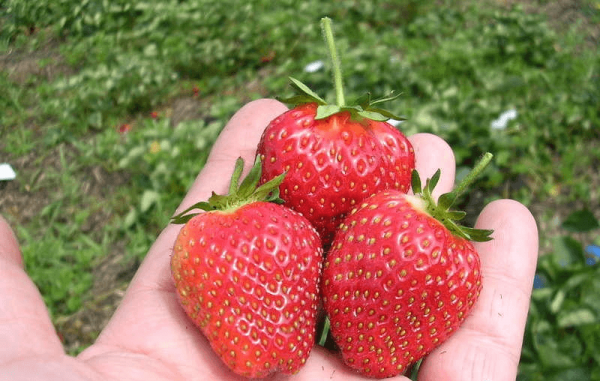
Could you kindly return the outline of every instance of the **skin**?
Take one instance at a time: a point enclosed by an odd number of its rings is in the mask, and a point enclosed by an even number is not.
[[[0,343],[0,378],[15,380],[157,380],[241,380],[230,372],[213,353],[204,337],[192,325],[177,302],[169,265],[173,242],[181,226],[169,225],[160,234],[133,279],[120,306],[95,343],[75,358],[65,354],[39,292],[26,273],[16,238],[6,221],[0,217]],[[495,230],[493,241],[475,244],[482,258],[484,287],[478,303],[459,331],[423,361],[419,376],[420,381],[515,380],[538,253],[538,236],[536,224],[531,214],[523,205],[511,200],[498,200],[487,205],[479,216],[476,227]],[[198,201],[207,199],[212,191],[225,192],[236,158],[242,155],[248,167],[252,164],[256,145],[265,126],[287,108],[277,101],[264,99],[249,103],[233,116],[215,144],[208,161],[179,207],[177,213]],[[451,149],[441,138],[428,134],[416,134],[410,138],[416,150],[417,168],[424,180],[441,167],[442,175],[436,189],[439,194],[451,190],[455,173],[455,160]],[[364,378],[348,371],[337,356],[319,347],[315,347],[305,367],[295,376],[273,375],[269,380],[364,380]],[[409,380],[401,375],[391,380]]]

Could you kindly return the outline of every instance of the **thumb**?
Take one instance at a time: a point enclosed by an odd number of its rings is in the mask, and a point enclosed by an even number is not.
[[[23,261],[15,235],[6,221],[0,216],[0,341],[7,344],[0,347],[0,363],[7,363],[38,355],[55,355],[63,353],[63,348],[50,319],[48,311],[36,286],[27,275],[23,267]]]

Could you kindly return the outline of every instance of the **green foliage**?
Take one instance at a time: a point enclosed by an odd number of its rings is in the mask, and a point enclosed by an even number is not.
[[[121,229],[126,236],[129,230],[140,228],[150,233],[149,242],[168,223],[169,219],[190,186],[198,171],[206,161],[209,150],[224,125],[220,122],[186,121],[173,128],[168,117],[157,120],[148,118],[134,128],[115,145],[111,147],[108,142],[100,146],[102,151],[98,153],[100,157],[104,156],[108,160],[116,160],[116,169],[128,172],[131,198],[128,202],[129,207],[123,220]],[[136,255],[143,256],[149,247],[143,247],[141,251],[136,251]]]
[[[596,380],[600,378],[600,300],[596,297],[600,291],[600,263],[597,257],[587,257],[582,244],[570,236],[555,237],[554,253],[540,257],[536,279],[537,287],[533,290],[532,300],[519,371],[519,381],[571,380],[575,381]],[[575,211],[562,225],[572,232],[584,232],[599,228],[599,223],[588,210]]]
[[[30,231],[23,229],[18,229],[23,245],[23,255],[27,270],[42,294],[45,302],[53,316],[69,314],[77,311],[82,307],[82,303],[85,293],[93,283],[92,271],[94,259],[102,255],[106,247],[83,235],[78,235],[72,223],[53,223],[52,229],[46,232],[41,236],[32,236]],[[68,240],[75,237],[75,240]]]
[[[78,73],[67,78],[62,78],[51,84],[39,87],[38,92],[44,100],[43,116],[56,118],[64,130],[81,130],[83,126],[94,128],[101,128],[107,126],[106,119],[112,117],[123,117],[128,114],[134,114],[146,111],[163,101],[168,92],[170,86],[176,79],[176,74],[168,71],[154,61],[152,57],[124,54],[116,56],[114,62],[99,64],[92,68],[82,70]]]

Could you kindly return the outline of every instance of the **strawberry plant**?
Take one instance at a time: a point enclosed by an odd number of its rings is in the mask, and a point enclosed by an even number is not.
[[[417,172],[413,172],[413,188],[415,195],[408,195],[396,190],[383,191],[365,200],[341,224],[325,261],[322,279],[323,304],[328,316],[332,337],[340,349],[345,363],[366,376],[380,378],[391,377],[405,372],[409,366],[429,353],[458,329],[473,307],[483,286],[479,255],[470,241],[489,241],[492,231],[467,228],[456,223],[465,217],[465,212],[450,210],[459,195],[492,159],[489,153],[453,192],[442,195],[437,202],[431,197],[440,175],[439,170],[422,189]]]
[[[571,236],[557,237],[553,252],[539,258],[538,266],[519,370],[519,381],[561,381],[565,380],[590,381],[600,379],[600,303],[597,297],[600,287],[600,247],[592,245],[584,249],[583,245]],[[575,233],[598,230],[599,222],[590,211],[582,210],[572,213],[563,223],[564,228]]]
[[[414,151],[407,137],[386,121],[390,119],[402,120],[402,118],[380,108],[378,104],[398,97],[394,95],[371,101],[370,93],[359,99],[354,105],[346,103],[342,85],[342,77],[331,29],[331,19],[323,18],[322,23],[333,66],[337,104],[329,104],[299,81],[292,78],[292,82],[299,95],[283,100],[296,106],[272,121],[266,128],[258,145],[257,154],[263,162],[262,183],[282,173],[287,173],[281,185],[281,196],[288,206],[306,216],[320,233],[325,245],[329,244],[338,225],[348,212],[367,197],[385,189],[397,189],[405,193],[409,190],[410,174],[415,165]]]
[[[264,377],[274,372],[295,373],[304,365],[314,344],[322,253],[321,240],[309,222],[299,214],[274,202],[280,201],[278,188],[283,175],[257,187],[260,176],[260,160],[240,185],[239,180],[244,163],[240,158],[236,163],[228,195],[223,196],[214,194],[207,201],[198,203],[174,218],[175,223],[185,223],[175,243],[171,266],[180,302],[186,313],[207,337],[214,351],[233,372],[251,378]],[[205,213],[189,213],[196,208],[203,209]]]

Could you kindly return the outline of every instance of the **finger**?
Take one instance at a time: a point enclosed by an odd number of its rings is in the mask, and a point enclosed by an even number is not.
[[[419,381],[455,380],[466,381],[475,380],[514,381],[516,376],[537,260],[538,248],[538,236],[536,224],[531,214],[523,205],[511,200],[500,200],[491,203],[483,210],[476,224],[477,228],[494,230],[492,241],[475,244],[482,261],[483,288],[480,296],[471,314],[465,321],[463,325],[449,340],[433,352],[422,364]]]
[[[420,133],[408,137],[414,147],[416,167],[423,186],[427,179],[431,178],[439,168],[441,175],[433,194],[437,198],[441,194],[451,191],[454,183],[455,175],[455,158],[451,147],[443,140],[436,135],[425,133]]]
[[[342,360],[340,355],[329,351],[319,346],[315,346],[312,351],[306,363],[297,374],[292,377],[281,375],[271,381],[281,381],[285,380],[294,381],[309,381],[324,380],[365,381],[370,379],[343,364]],[[411,381],[402,375],[397,377],[387,378],[388,381]]]
[[[14,234],[7,221],[0,215],[0,258],[22,268],[24,264],[23,263],[23,259],[19,247],[18,242]]]
[[[23,269],[23,262],[16,238],[8,223],[0,216],[0,342],[4,343],[0,348],[0,365],[20,359],[42,354],[51,354],[55,355],[63,353],[62,346],[57,336],[42,298],[36,287]]]
[[[190,322],[178,304],[170,271],[170,261],[173,244],[182,226],[170,224],[161,234],[150,250],[130,285],[124,299],[113,317],[92,348],[80,355],[84,359],[89,359],[100,354],[109,352],[116,347],[145,353],[166,361],[194,364],[203,359],[209,359],[208,363],[215,365],[212,370],[205,370],[214,375],[221,371],[220,362],[213,354],[208,352],[209,348],[199,330],[193,329]],[[236,159],[241,155],[246,160],[246,167],[251,166],[254,160],[255,150],[263,130],[272,119],[286,110],[285,105],[273,100],[260,100],[249,103],[235,114],[224,129],[215,143],[205,166],[198,176],[178,209],[183,210],[196,202],[206,200],[212,192],[222,193],[227,190]],[[200,373],[193,376],[203,379],[207,374]]]

